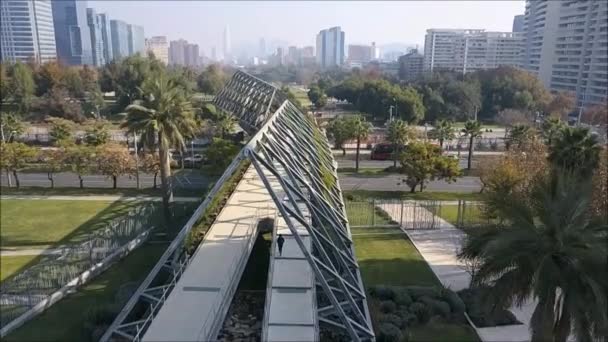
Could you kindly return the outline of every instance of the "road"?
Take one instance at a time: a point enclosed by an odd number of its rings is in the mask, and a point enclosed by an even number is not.
[[[340,187],[344,190],[365,190],[388,191],[408,191],[411,189],[402,181],[406,176],[398,174],[387,174],[372,176],[368,176],[346,173],[344,174],[339,174]],[[478,177],[465,176],[460,178],[454,183],[448,183],[442,180],[427,182],[425,191],[460,192],[477,192],[481,190],[481,184]]]
[[[209,179],[198,172],[186,169],[173,176],[173,186],[180,188],[205,188],[209,183]],[[50,182],[47,177],[47,173],[19,173],[20,185],[25,186],[50,187]],[[112,188],[112,179],[102,175],[88,175],[83,176],[85,188]],[[62,172],[54,175],[54,182],[56,187],[79,187],[79,181],[77,175],[71,172]],[[136,178],[133,176],[119,176],[117,182],[117,188],[136,188]],[[140,174],[140,187],[145,188],[152,187],[154,178],[152,174]],[[7,186],[6,172],[0,173],[0,185]],[[157,178],[157,185],[160,186],[160,174]]]
[[[387,160],[382,161],[376,160],[370,160],[370,150],[360,151],[360,159],[359,164],[360,168],[385,168],[393,165],[393,160]],[[338,163],[339,168],[355,168],[355,152],[348,150],[346,156],[342,156],[342,151],[333,150],[334,157]],[[473,154],[473,161],[475,161],[476,157],[487,156],[498,156],[504,154],[504,152],[490,151],[480,151]],[[463,169],[467,167],[467,160],[468,152],[462,152],[461,150],[459,161],[459,166]],[[457,155],[457,151],[445,151],[445,155]]]

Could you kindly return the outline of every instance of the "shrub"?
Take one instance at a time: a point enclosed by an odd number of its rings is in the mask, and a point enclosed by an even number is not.
[[[423,296],[427,296],[433,298],[440,298],[440,289],[436,287],[424,286],[407,286],[406,288],[408,292],[411,296],[413,300],[419,300],[417,299]]]
[[[393,314],[387,314],[382,316],[380,320],[382,324],[383,323],[390,323],[398,327],[398,328],[402,328],[404,327],[404,323],[403,319],[399,315]]]
[[[425,304],[430,310],[433,314],[442,316],[446,318],[449,317],[451,311],[449,304],[443,301],[439,300],[427,296],[423,296],[418,299],[418,301]]]
[[[441,297],[444,301],[448,303],[451,309],[451,312],[459,314],[465,313],[466,307],[462,299],[456,293],[449,289],[443,289],[441,292]]]
[[[377,342],[398,342],[402,341],[402,335],[401,331],[398,327],[393,324],[389,323],[381,323],[379,329],[379,333],[377,337]]]
[[[386,301],[382,301],[380,305],[380,310],[384,313],[392,313],[396,311],[397,308],[396,304],[392,301],[388,300]]]
[[[395,298],[395,292],[393,288],[385,286],[376,286],[375,289],[376,297],[377,297],[382,300],[394,300]]]
[[[115,305],[112,304],[108,305],[104,305],[90,308],[84,313],[85,317],[85,321],[82,327],[84,338],[84,340],[88,340],[95,341],[99,340],[107,328],[113,321],[120,309],[120,308]]]
[[[397,289],[395,296],[395,302],[399,305],[406,306],[406,307],[410,305],[413,301],[410,295],[407,290],[408,289],[402,288],[398,290]]]
[[[409,311],[416,315],[417,319],[420,324],[425,324],[430,320],[431,316],[431,311],[429,307],[425,304],[420,302],[415,302],[410,306]]]
[[[458,293],[465,305],[468,314],[470,318],[477,327],[487,327],[504,325],[521,324],[512,313],[505,308],[497,307],[493,307],[486,302],[484,293],[489,289],[485,288],[470,288],[459,291]]]

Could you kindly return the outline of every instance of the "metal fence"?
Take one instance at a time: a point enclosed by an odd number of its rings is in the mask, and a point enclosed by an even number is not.
[[[345,205],[350,225],[354,228],[365,227],[400,227],[404,229],[436,229],[446,222],[459,228],[470,228],[492,224],[493,220],[486,217],[483,210],[483,203],[479,202],[459,200],[455,201],[423,201],[374,199],[366,201],[346,201]]]
[[[124,216],[109,223],[106,229],[95,231],[83,242],[76,245],[50,250],[39,257],[36,263],[28,268],[4,281],[0,285],[0,327],[4,327],[8,324],[22,315],[42,301],[50,298],[53,294],[80,276],[84,272],[108,257],[140,235],[156,226],[158,222],[162,222],[161,218],[160,203],[148,202],[132,210]]]

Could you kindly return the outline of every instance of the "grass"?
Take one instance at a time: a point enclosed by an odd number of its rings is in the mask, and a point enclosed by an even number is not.
[[[0,243],[1,247],[28,246],[39,248],[59,244],[77,243],[84,240],[90,232],[104,227],[112,220],[125,214],[141,203],[133,201],[88,201],[66,200],[48,200],[2,199],[0,203],[1,208],[0,223],[2,230],[0,236]]]
[[[367,287],[377,285],[386,285],[405,286],[410,285],[439,286],[440,284],[428,265],[408,238],[398,228],[385,228],[383,233],[396,233],[388,235],[353,235],[356,254],[364,282]],[[357,230],[358,234],[363,230]]]
[[[410,334],[410,341],[423,342],[437,342],[452,341],[457,342],[480,341],[472,327],[465,325],[442,323],[437,323],[433,324],[429,324],[425,326],[417,326],[413,327],[409,330]]]
[[[371,202],[354,202],[346,201],[345,203],[347,216],[349,220],[349,224],[352,226],[370,226],[374,225],[377,226],[389,225],[393,224],[391,220],[385,215],[380,215],[378,211]]]
[[[466,205],[464,212],[463,223],[465,227],[490,222],[484,216],[481,206],[475,205]],[[458,226],[458,205],[442,205],[439,210],[436,214],[448,222],[455,226]]]
[[[312,104],[309,98],[308,99],[308,94],[304,91],[297,87],[289,87],[290,90],[305,109],[311,106]]]
[[[0,281],[2,281],[10,276],[23,269],[24,266],[29,264],[29,263],[38,256],[35,255],[29,255],[25,256],[2,256],[0,259]]]
[[[139,189],[131,188],[121,188],[117,189],[107,188],[90,188],[86,187],[82,189],[74,187],[51,188],[43,187],[24,187],[16,188],[0,187],[0,195],[25,195],[48,196],[88,196],[103,195],[136,196],[161,196],[160,183],[160,178],[158,179],[158,189],[148,188]],[[174,195],[179,196],[200,196],[201,189],[194,188],[190,189],[184,188],[174,188]]]
[[[392,173],[387,171],[386,172],[386,168],[360,168],[358,173],[355,169],[354,167],[350,167],[348,168],[339,168],[338,171],[339,175],[358,176],[382,176],[387,175]]]
[[[135,251],[74,293],[63,299],[38,316],[3,339],[3,341],[88,341],[97,340],[100,336],[93,338],[85,328],[91,317],[90,312],[103,306],[112,304],[119,310],[130,297],[121,290],[126,283],[131,288],[135,288],[145,277],[165,250],[168,245],[156,245],[146,244]]]
[[[374,199],[372,198],[381,199],[399,199],[422,200],[431,200],[446,201],[459,200],[478,201],[482,200],[482,194],[469,192],[419,192],[411,193],[408,191],[385,191],[363,190],[352,190],[348,191],[346,189],[343,193],[346,199],[361,200]]]

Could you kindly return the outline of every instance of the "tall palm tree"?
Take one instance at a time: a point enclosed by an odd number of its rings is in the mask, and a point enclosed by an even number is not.
[[[356,139],[357,143],[356,148],[356,160],[355,169],[357,173],[359,169],[359,164],[360,146],[361,140],[364,140],[368,137],[372,130],[372,125],[368,122],[360,115],[357,115],[350,118],[348,127],[350,132],[353,139]]]
[[[510,146],[517,145],[519,148],[526,141],[532,137],[533,133],[531,127],[527,125],[521,124],[516,124],[510,129],[508,137],[506,141],[506,146],[508,150]]]
[[[464,242],[459,258],[478,261],[480,266],[472,278],[470,286],[489,286],[485,300],[492,305],[507,307],[522,304],[531,299],[538,301],[530,321],[532,341],[545,341],[564,342],[572,332],[579,341],[594,341],[593,337],[606,336],[608,327],[607,307],[608,303],[608,226],[600,220],[593,219],[588,213],[591,195],[589,182],[561,176],[542,179],[532,190],[527,201],[520,195],[512,193],[496,202],[499,215],[506,218],[507,226],[485,229],[469,235]]]
[[[473,142],[475,138],[482,136],[481,123],[475,120],[468,120],[465,125],[462,131],[464,135],[469,137],[468,156],[468,160],[467,169],[469,170],[471,169],[473,149]]]
[[[558,136],[552,140],[552,143],[549,148],[549,159],[553,165],[563,170],[575,173],[584,177],[590,176],[599,163],[599,155],[601,148],[597,140],[596,136],[591,135],[587,128],[577,127],[563,127]]]
[[[447,120],[438,120],[435,124],[434,133],[434,137],[439,140],[441,150],[443,150],[443,145],[445,140],[451,140],[455,138],[455,130],[451,121]]]
[[[192,106],[180,88],[162,72],[160,75],[146,80],[142,87],[143,99],[135,101],[126,108],[127,115],[126,120],[122,125],[130,131],[141,133],[144,138],[144,142],[149,146],[153,145],[159,149],[160,163],[161,185],[165,217],[168,221],[171,214],[169,206],[173,199],[171,180],[169,149],[177,146],[185,148],[185,141],[184,136],[192,135],[196,127]]]
[[[559,118],[549,117],[542,122],[541,129],[541,134],[545,141],[547,145],[551,145],[554,138],[556,138],[561,131],[565,126],[563,122]]]
[[[414,138],[414,133],[411,127],[407,125],[406,121],[400,120],[395,120],[390,123],[388,127],[387,140],[393,144],[393,159],[394,163],[393,167],[396,167],[397,160],[401,151],[408,141]]]

